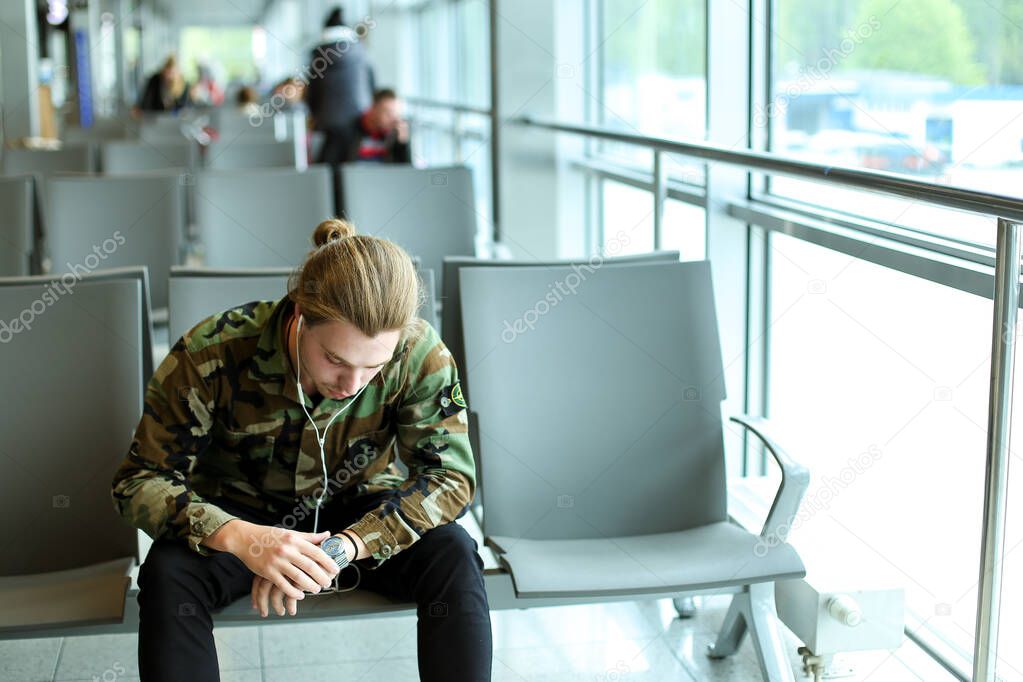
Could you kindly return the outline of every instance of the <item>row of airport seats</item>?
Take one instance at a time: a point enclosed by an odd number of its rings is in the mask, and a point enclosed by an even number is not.
[[[196,175],[213,172],[246,172],[256,169],[302,170],[307,166],[304,118],[295,112],[279,112],[267,117],[247,117],[235,110],[225,108],[169,114],[146,115],[141,119],[99,119],[89,129],[71,128],[65,131],[65,144],[59,149],[5,149],[0,155],[0,199],[15,212],[0,216],[0,240],[6,247],[0,259],[0,276],[35,274],[51,271],[45,251],[50,204],[59,204],[61,199],[47,200],[49,180],[70,184],[70,176],[116,177],[124,180],[85,181],[76,187],[92,200],[79,205],[85,210],[130,204],[137,187],[142,195],[150,195],[154,186],[167,185],[167,181],[141,179],[148,175],[174,175],[185,190],[161,189],[167,205],[183,202],[181,213],[168,219],[184,223],[184,229],[172,231],[177,244],[174,251],[148,264],[157,271],[164,259],[176,263],[190,256],[199,238],[196,232],[197,221],[210,222],[209,211],[199,217],[196,208]],[[58,239],[51,242],[57,251],[87,254],[73,251],[79,245],[72,239],[65,249]],[[60,216],[53,218],[58,233],[61,227]],[[330,209],[317,215],[333,213],[333,201],[329,199]],[[286,196],[272,205],[286,206]],[[56,191],[63,195],[70,194],[66,186]],[[63,206],[54,213],[66,214]],[[220,215],[229,216],[230,207]],[[273,198],[264,191],[262,197]]]
[[[205,110],[191,110],[176,114],[148,114],[140,118],[97,119],[90,128],[72,127],[65,131],[63,148],[55,150],[27,149],[8,149],[3,154],[2,166],[6,174],[28,172],[95,172],[118,173],[154,170],[172,167],[193,169],[200,167],[223,169],[277,166],[304,167],[307,161],[305,120],[300,113],[287,111],[249,117],[230,107]]]
[[[479,539],[490,606],[503,609],[724,593],[733,595],[732,606],[709,653],[716,658],[734,653],[747,631],[753,636],[765,680],[792,680],[774,609],[774,582],[803,577],[804,565],[784,537],[808,485],[809,473],[786,453],[764,420],[738,416],[732,419],[761,441],[781,467],[782,482],[761,533],[750,533],[728,519],[723,444],[723,423],[724,375],[709,262],[679,262],[677,252],[628,258],[534,263],[449,258],[443,262],[445,302],[442,335],[461,357],[461,379],[471,386],[470,417],[483,504],[457,520]],[[4,385],[7,408],[0,417],[0,449],[13,458],[0,500],[5,517],[27,520],[8,526],[8,544],[19,548],[0,557],[0,639],[132,631],[138,626],[134,579],[142,556],[136,532],[115,515],[109,496],[110,477],[122,458],[142,409],[145,272],[84,274],[71,295],[46,297],[53,279],[0,280],[0,350],[11,373]],[[170,283],[172,329],[183,329],[212,310],[280,292],[284,272],[175,272]],[[415,605],[358,591],[307,597],[295,617],[305,619],[415,613]],[[217,626],[265,623],[241,599],[214,616]],[[54,551],[54,539],[75,535],[75,552]]]
[[[327,166],[315,166],[302,171],[290,169],[256,169],[244,171],[207,171],[182,175],[170,170],[126,175],[52,175],[42,187],[38,177],[28,175],[0,178],[0,195],[7,210],[0,217],[0,234],[9,247],[0,258],[0,275],[15,276],[40,273],[41,263],[48,263],[47,271],[54,274],[100,268],[146,265],[152,277],[152,303],[159,312],[167,308],[166,283],[172,266],[190,262],[213,268],[295,267],[311,248],[310,235],[314,226],[333,214],[332,174]],[[443,283],[442,259],[448,255],[475,255],[476,224],[471,173],[466,167],[428,168],[354,164],[344,167],[343,184],[347,197],[347,215],[362,233],[386,237],[398,243],[437,274],[437,287]],[[192,205],[196,222],[189,228],[187,205]]]
[[[66,145],[59,149],[49,150],[15,148],[6,150],[0,163],[4,174],[39,173],[45,176],[64,172],[122,174],[177,168],[186,171],[202,168],[222,170],[270,167],[301,168],[308,164],[301,147],[290,141],[253,143],[242,143],[234,141],[213,142],[203,147],[192,141],[183,139],[179,141],[108,141],[96,144],[89,142]]]

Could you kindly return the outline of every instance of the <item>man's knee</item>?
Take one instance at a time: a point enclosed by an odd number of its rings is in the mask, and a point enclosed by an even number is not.
[[[138,578],[139,590],[138,600],[141,606],[149,604],[162,610],[170,609],[175,612],[169,615],[194,616],[200,608],[207,608],[203,601],[202,579],[195,573],[200,567],[196,564],[203,559],[181,543],[167,540],[157,540],[151,547],[140,569]]]
[[[482,560],[478,553],[478,544],[460,524],[453,522],[432,529],[423,535],[418,542],[423,543],[423,547],[431,556],[431,563],[441,564],[449,570],[462,569],[470,569],[471,574],[481,572],[483,567]]]

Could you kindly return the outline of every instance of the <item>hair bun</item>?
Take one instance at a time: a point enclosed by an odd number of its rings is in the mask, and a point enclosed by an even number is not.
[[[315,229],[312,238],[315,246],[320,247],[329,242],[337,240],[341,240],[354,235],[356,231],[354,225],[347,220],[336,218],[331,218],[320,223]]]

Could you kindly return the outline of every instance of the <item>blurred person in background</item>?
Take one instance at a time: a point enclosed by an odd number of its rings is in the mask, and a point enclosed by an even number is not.
[[[196,83],[192,85],[190,95],[192,103],[199,106],[208,106],[212,107],[219,106],[224,102],[224,95],[223,91],[217,84],[214,79],[209,65],[202,63],[197,64],[198,77]]]
[[[258,102],[258,94],[253,86],[244,86],[237,92],[236,102],[239,112],[246,116],[252,117],[260,115],[260,108]]]
[[[357,141],[350,149],[346,159],[350,161],[372,161],[390,163],[411,163],[408,123],[402,117],[403,105],[393,89],[384,88],[374,92],[373,105],[363,113],[358,122]]]
[[[311,54],[305,97],[314,130],[324,133],[324,142],[316,162],[335,164],[343,162],[353,144],[360,116],[372,105],[373,75],[364,49],[356,32],[344,23],[341,8],[335,8],[328,15],[320,41]]]
[[[296,76],[291,76],[279,82],[272,89],[270,95],[270,100],[271,104],[283,100],[282,110],[291,110],[305,108],[304,100],[306,84],[303,80]]]
[[[169,55],[158,73],[151,75],[147,82],[137,108],[142,111],[157,112],[176,111],[190,104],[189,93],[174,55]]]

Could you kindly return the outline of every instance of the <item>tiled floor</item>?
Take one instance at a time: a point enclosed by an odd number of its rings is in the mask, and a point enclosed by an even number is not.
[[[712,640],[728,606],[728,596],[701,599],[695,619],[678,620],[669,600],[492,612],[495,654],[493,669],[493,682],[549,681],[572,682],[723,680],[749,682],[761,679],[751,641],[747,636],[738,654],[728,659],[713,662],[702,653]],[[275,625],[217,629],[216,638],[223,682],[276,682],[346,680],[401,682],[417,680],[415,616],[403,616],[316,623],[279,623]],[[98,636],[0,642],[0,681],[15,682],[82,680],[117,682],[137,681],[136,635],[102,635]],[[846,656],[856,666],[856,675],[844,681],[896,682],[913,681],[941,682],[953,679],[909,641],[898,652],[869,652]],[[799,662],[795,652],[800,643],[789,635],[794,669],[800,680]]]

